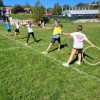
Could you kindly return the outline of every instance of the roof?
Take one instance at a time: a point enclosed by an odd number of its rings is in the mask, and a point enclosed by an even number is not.
[[[67,10],[63,11],[63,14],[98,14],[99,12],[99,10]]]

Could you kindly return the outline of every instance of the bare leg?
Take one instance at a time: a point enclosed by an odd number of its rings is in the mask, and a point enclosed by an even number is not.
[[[82,54],[80,53],[78,53],[78,61],[81,62],[81,58]]]
[[[76,52],[76,49],[73,48],[69,58],[67,63],[69,64],[71,61]]]
[[[58,44],[58,50],[60,50],[60,44]]]
[[[47,52],[48,52],[50,48],[51,48],[53,44],[51,42],[46,51]]]
[[[17,34],[15,31],[14,40],[16,38],[16,34]]]

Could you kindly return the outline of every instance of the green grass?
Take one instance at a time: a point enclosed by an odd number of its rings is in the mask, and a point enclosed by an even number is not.
[[[11,14],[10,16],[14,19],[32,19],[32,14]]]
[[[74,63],[70,65],[72,67],[66,68],[65,69],[59,61],[66,62],[69,56],[70,51],[71,52],[69,48],[65,46],[66,42],[67,39],[63,36],[61,36],[62,43],[62,47],[60,51],[55,50],[56,46],[57,48],[57,44],[56,42],[51,50],[51,51],[47,56],[42,54],[41,52],[43,52],[48,47],[50,40],[52,36],[52,32],[51,30],[47,30],[40,28],[34,28],[34,32],[38,41],[37,45],[36,43],[35,45],[31,36],[29,42],[28,46],[24,46],[26,39],[27,34],[27,30],[25,27],[24,29],[20,28],[21,35],[21,39],[17,38],[15,41],[13,36],[15,27],[12,28],[12,33],[7,36],[8,37],[4,36],[6,32],[5,28],[4,26],[0,26],[0,100],[99,100],[100,96],[100,66],[90,66],[84,63],[83,64],[79,66]],[[64,27],[63,30],[66,32],[72,32],[76,31],[76,27],[78,24],[82,24],[84,28],[83,31],[87,36],[95,45],[100,47],[100,23],[76,23],[72,26],[70,26],[70,23],[64,23],[66,22],[62,23]],[[89,44],[85,43],[84,43],[85,48]],[[52,23],[49,23],[48,26],[52,26]],[[81,73],[78,71],[80,69]]]

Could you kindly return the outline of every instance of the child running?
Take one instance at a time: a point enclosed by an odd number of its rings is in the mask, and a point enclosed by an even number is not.
[[[51,41],[46,51],[42,53],[47,54],[49,52],[49,50],[55,42],[55,41],[58,41],[58,50],[60,50],[60,44],[61,44],[61,40],[60,40],[60,34],[62,34],[64,32],[62,31],[63,26],[61,24],[59,26],[54,27],[54,29],[53,29],[53,37],[52,37]],[[47,29],[50,29],[50,28],[47,28]],[[45,27],[46,28],[46,27]],[[51,28],[52,29],[52,28]]]
[[[7,32],[6,35],[7,37],[8,33],[11,33],[11,26],[10,22],[8,22],[5,24]]]
[[[78,51],[78,61],[76,62],[79,66],[81,63],[82,56],[83,42],[84,40],[90,44],[92,46],[94,46],[87,38],[85,34],[81,32],[83,28],[82,25],[78,25],[77,30],[77,32],[75,32],[68,34],[63,33],[63,35],[72,37],[74,39],[73,48],[69,58],[67,62],[62,64],[64,65],[62,66],[69,67],[70,62],[71,62],[74,55],[75,55],[76,51]]]
[[[34,25],[30,22],[28,22],[28,25],[26,25],[28,29],[28,34],[26,42],[25,46],[26,45],[28,45],[28,41],[30,37],[31,34],[33,38],[35,43],[36,43],[36,39],[34,35],[33,29],[32,28],[36,25]]]

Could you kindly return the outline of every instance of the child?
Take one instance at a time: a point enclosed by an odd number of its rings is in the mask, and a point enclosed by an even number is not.
[[[11,34],[11,26],[9,22],[8,22],[5,24],[7,32],[6,35],[7,36],[10,31]]]
[[[18,32],[20,38],[20,34],[19,27],[22,27],[19,22],[16,24],[16,26],[14,38],[15,39]]]
[[[54,26],[58,26],[59,24],[58,25],[58,21],[59,20],[55,19],[54,24]]]
[[[55,42],[56,41],[58,41],[58,50],[60,50],[60,41],[61,43],[60,38],[60,34],[62,34],[63,33],[62,28],[63,26],[61,24],[58,26],[54,27],[53,34],[53,36],[49,45],[46,51],[42,53],[47,54],[49,50]],[[49,29],[50,29],[50,28],[46,28]],[[52,29],[53,28],[51,28],[51,29]]]
[[[28,34],[26,42],[25,46],[26,45],[28,44],[28,41],[30,37],[31,34],[33,38],[35,43],[36,43],[36,39],[34,35],[34,33],[32,27],[36,26],[30,23],[32,22],[28,22],[28,25],[26,25],[28,29]]]
[[[81,63],[82,56],[83,42],[84,40],[90,44],[92,46],[94,46],[87,38],[85,34],[81,32],[83,28],[82,25],[78,25],[77,30],[77,32],[74,32],[70,34],[67,34],[63,33],[63,35],[68,36],[69,36],[73,37],[74,41],[73,48],[69,58],[67,62],[68,63],[63,63],[63,66],[69,67],[70,62],[71,62],[74,55],[75,55],[76,51],[78,51],[78,61],[76,62],[79,66]]]

